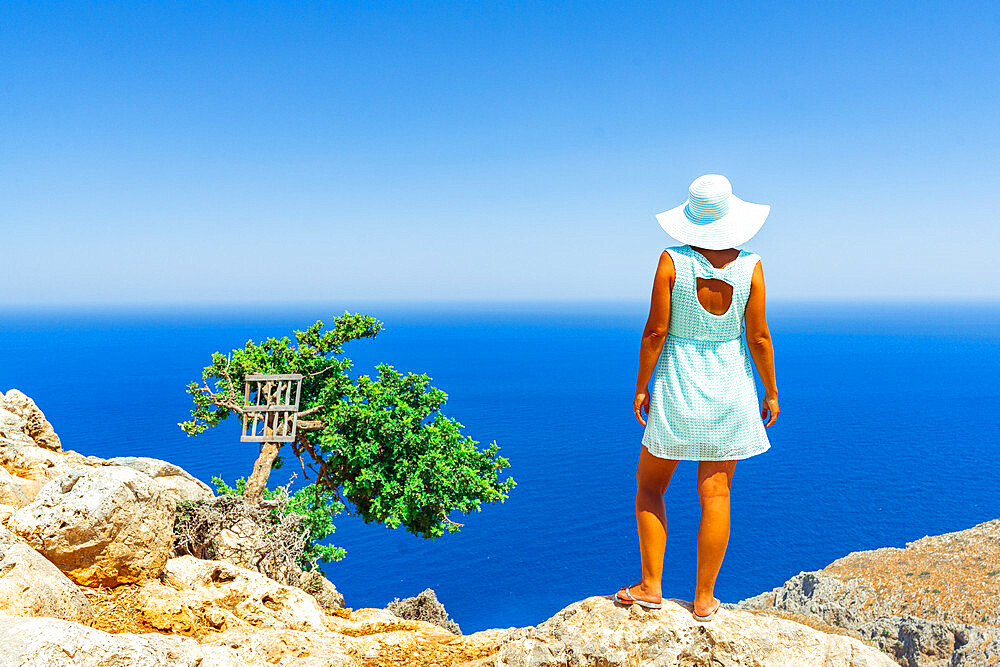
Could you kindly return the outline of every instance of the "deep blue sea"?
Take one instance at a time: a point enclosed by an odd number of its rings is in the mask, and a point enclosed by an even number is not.
[[[496,439],[517,483],[507,502],[465,517],[462,532],[431,541],[341,515],[332,542],[347,549],[347,559],[323,567],[353,608],[379,606],[431,586],[464,631],[536,624],[575,600],[611,592],[639,578],[633,499],[635,467],[642,431],[631,410],[640,332],[645,320],[645,303],[540,305],[337,305],[213,311],[206,308],[7,311],[0,315],[0,389],[19,388],[37,401],[57,430],[65,448],[102,457],[137,454],[170,460],[206,482],[217,474],[230,483],[251,471],[257,445],[240,442],[236,420],[196,438],[187,438],[176,425],[189,416],[190,400],[184,389],[217,350],[225,352],[252,339],[283,335],[350,309],[377,315],[386,325],[378,340],[351,343],[345,351],[361,374],[383,360],[400,370],[427,373],[451,397],[444,412],[465,425],[466,433],[485,444]],[[733,488],[731,541],[715,593],[728,602],[771,589],[802,570],[818,569],[851,551],[901,545],[922,536],[957,530],[1000,516],[1000,305],[773,304],[769,306],[782,414],[769,432],[772,449],[737,465]],[[666,496],[669,532],[664,579],[666,597],[692,597],[698,510],[693,463],[681,463]],[[284,485],[299,463],[289,455],[287,466],[272,473],[270,486]]]

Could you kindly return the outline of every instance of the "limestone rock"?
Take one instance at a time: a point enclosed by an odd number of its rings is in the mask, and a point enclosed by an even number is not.
[[[860,634],[874,641],[901,664],[910,667],[975,667],[986,664],[1000,664],[1000,632],[995,628],[965,624],[947,623],[911,617],[883,617],[860,627]]]
[[[49,617],[25,618],[0,616],[0,664],[23,667],[102,667],[116,665],[135,667],[205,667],[209,664],[201,660],[204,653],[193,638],[149,633],[140,635],[129,633],[112,634],[69,621]],[[219,666],[237,663],[216,662]]]
[[[160,581],[144,583],[140,606],[143,619],[154,627],[167,631],[193,634],[200,640],[211,638],[215,633],[246,632],[266,628],[322,632],[328,629],[327,618],[314,597],[299,589],[283,585],[259,573],[222,561],[202,560],[186,555],[168,560]]]
[[[777,610],[795,615],[813,616],[830,625],[852,630],[856,630],[865,622],[874,618],[863,608],[877,597],[876,591],[862,582],[855,580],[844,581],[821,571],[813,572],[800,572],[780,587],[739,602],[739,606],[746,609]]]
[[[152,478],[161,486],[174,496],[177,501],[210,500],[214,497],[214,493],[209,486],[180,467],[163,460],[147,457],[120,456],[107,459],[103,464],[127,466],[145,474]]]
[[[898,548],[891,547],[851,553],[817,572],[801,572],[776,589],[741,601],[738,606],[787,616],[803,622],[816,621],[841,628],[858,637],[875,642],[903,664],[914,666],[959,665],[979,665],[1000,654],[1000,586],[988,584],[1000,569],[1000,518],[964,530],[935,536],[927,536]]]
[[[28,482],[33,485],[36,482],[30,482],[16,477],[9,472],[4,468],[0,467],[0,504],[7,505],[11,505],[17,508],[23,507],[31,502],[31,498],[25,488],[24,482]]]
[[[303,574],[304,582],[301,588],[313,596],[325,611],[330,612],[339,610],[345,608],[345,601],[343,596],[332,582],[319,572]]]
[[[290,667],[360,667],[361,663],[346,653],[345,647],[351,640],[347,637],[290,631],[264,631],[234,636],[220,642],[201,645],[189,637],[156,633],[109,633],[75,623],[54,618],[24,618],[0,616],[0,664],[23,667],[109,667],[113,666],[146,667],[261,667],[279,665]]]
[[[16,389],[10,389],[2,399],[2,407],[24,419],[23,431],[39,446],[56,451],[61,451],[61,443],[59,438],[41,410],[37,406],[32,399]]]
[[[722,608],[711,623],[699,623],[692,618],[690,604],[679,600],[665,600],[662,610],[645,610],[636,605],[630,608],[619,607],[609,597],[592,597],[570,605],[540,625],[515,632],[502,643],[496,665],[546,666],[589,665],[608,667],[619,665],[669,666],[678,665],[724,667],[766,667],[774,665],[873,666],[895,666],[895,662],[877,649],[850,637],[822,632],[794,622],[770,616]]]
[[[56,567],[23,540],[0,525],[0,612],[14,616],[41,616],[56,617],[89,625],[93,618],[93,611],[89,602],[77,586]]]
[[[54,618],[21,618],[0,615],[0,664],[39,667],[87,666],[194,667],[358,667],[364,665],[402,665],[417,664],[480,667],[493,664],[493,654],[509,631],[491,630],[459,637],[429,623],[399,619],[384,610],[366,609],[348,614],[349,618],[337,618],[339,630],[307,631],[287,629],[253,629],[247,632],[230,632],[199,645],[196,639],[175,634],[127,633],[111,634],[76,623]]]
[[[102,462],[98,457],[86,457],[74,451],[48,449],[40,446],[24,432],[26,421],[20,416],[0,406],[0,465],[15,477],[31,499],[43,485],[55,478],[71,470],[89,467]]]
[[[352,655],[352,648],[357,642],[352,638],[331,633],[315,633],[284,629],[286,630],[262,630],[250,633],[229,635],[222,639],[201,645],[204,657],[198,667],[270,667],[274,665],[285,665],[297,667],[360,667],[363,663]]]
[[[401,619],[385,609],[359,609],[327,618],[330,631],[352,638],[347,650],[366,665],[442,665],[470,667],[491,667],[496,664],[496,654],[502,643],[515,629],[490,629],[468,635],[457,635],[437,625],[424,621]]]
[[[403,599],[395,599],[387,605],[387,610],[401,618],[426,621],[446,629],[455,634],[461,634],[460,627],[454,620],[450,619],[443,605],[439,602],[433,589],[427,588],[417,596]]]
[[[24,431],[26,424],[26,420],[19,415],[5,408],[1,397],[0,400],[0,438],[8,439],[14,441],[18,441],[37,446],[31,438]]]
[[[0,525],[6,525],[8,520],[20,507],[12,505],[0,504]]]
[[[17,511],[8,521],[8,527],[25,540],[78,584],[111,586],[157,577],[162,571],[172,546],[175,500],[146,475],[127,467],[109,466],[73,470],[46,484],[31,503]]]

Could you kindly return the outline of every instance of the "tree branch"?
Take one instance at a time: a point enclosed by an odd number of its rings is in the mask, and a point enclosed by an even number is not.
[[[315,420],[299,420],[297,423],[297,430],[305,432],[313,432],[322,431],[326,426],[326,422]]]
[[[300,420],[305,417],[310,416],[318,412],[326,407],[326,405],[319,405],[312,408],[296,413],[296,418]]]

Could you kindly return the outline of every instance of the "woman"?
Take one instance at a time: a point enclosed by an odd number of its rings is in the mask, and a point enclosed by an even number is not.
[[[666,539],[665,492],[679,460],[699,460],[698,477],[701,517],[697,546],[697,578],[692,612],[697,621],[711,621],[722,602],[714,597],[714,588],[728,542],[730,525],[730,490],[736,461],[765,452],[770,446],[765,429],[773,424],[779,413],[771,340],[766,322],[763,274],[759,256],[736,247],[750,239],[761,227],[771,207],[742,201],[732,194],[730,183],[723,175],[705,175],[692,182],[687,203],[656,216],[663,230],[686,245],[667,248],[661,255],[654,280],[650,311],[642,338],[634,407],[635,417],[645,428],[637,469],[636,512],[642,571],[641,582],[617,591],[617,602],[652,608],[661,607],[661,578]],[[766,388],[759,412],[750,356]]]

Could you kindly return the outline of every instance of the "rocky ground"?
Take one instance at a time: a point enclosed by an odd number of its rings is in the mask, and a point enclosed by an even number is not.
[[[800,573],[778,588],[741,602],[740,608],[765,611],[790,619],[830,626],[878,644],[901,664],[911,666],[1000,665],[1000,518],[957,532],[923,538],[907,544],[904,548],[886,548],[851,553],[819,571]]]
[[[429,591],[384,609],[349,609],[329,580],[313,595],[227,560],[205,560],[173,552],[173,522],[177,501],[212,498],[212,489],[171,463],[146,457],[118,457],[106,460],[64,449],[53,428],[30,398],[13,389],[0,397],[0,665],[114,665],[211,667],[269,665],[307,666],[484,665],[696,665],[748,666],[984,664],[996,654],[993,629],[996,625],[996,522],[972,529],[965,537],[926,538],[905,549],[851,554],[820,573],[803,573],[779,589],[737,605],[726,605],[711,624],[695,622],[685,601],[667,600],[660,611],[618,607],[609,596],[584,598],[536,627],[492,629],[463,636]],[[934,661],[950,650],[953,663],[924,661],[925,647],[931,647]]]

